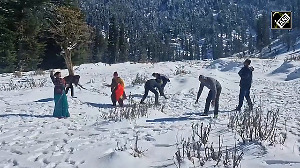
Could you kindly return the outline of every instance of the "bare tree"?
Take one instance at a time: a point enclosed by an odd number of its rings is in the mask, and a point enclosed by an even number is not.
[[[83,44],[88,43],[90,35],[91,30],[85,21],[83,13],[79,9],[72,7],[55,7],[54,13],[54,17],[51,19],[49,19],[51,26],[50,31],[53,35],[53,37],[58,45],[61,47],[66,65],[68,69],[69,75],[74,75],[72,59],[72,54],[76,48]]]

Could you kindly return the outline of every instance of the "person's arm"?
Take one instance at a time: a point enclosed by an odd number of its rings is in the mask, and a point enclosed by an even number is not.
[[[54,78],[55,80],[53,73],[53,71],[50,72],[50,77],[53,83],[54,83]]]
[[[64,88],[66,87],[66,82],[64,78],[61,78],[62,83]]]
[[[169,78],[168,78],[165,76],[163,76],[163,79],[165,83],[170,82]]]
[[[201,82],[197,95],[196,103],[198,103],[198,101],[202,93],[204,86]]]
[[[113,83],[113,79],[111,83],[112,84],[107,84],[104,86],[111,87],[112,87]]]

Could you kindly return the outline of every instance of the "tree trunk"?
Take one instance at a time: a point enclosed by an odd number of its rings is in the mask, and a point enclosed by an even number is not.
[[[67,68],[70,76],[74,76],[73,63],[72,62],[71,55],[71,51],[70,51],[67,49],[66,48],[64,57]]]

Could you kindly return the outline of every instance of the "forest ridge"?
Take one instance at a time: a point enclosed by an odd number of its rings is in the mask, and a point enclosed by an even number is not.
[[[249,54],[259,53],[273,41],[279,39],[286,45],[288,50],[292,48],[299,33],[299,22],[300,0],[207,0],[203,1],[197,0],[82,0],[76,1],[69,0],[65,1],[59,0],[1,0],[0,5],[0,72],[24,71],[40,69],[65,68],[69,61],[76,65],[83,63],[97,62],[114,63],[130,61],[137,62],[149,62],[202,59],[209,58],[217,59],[221,57],[227,57],[237,53]],[[293,11],[293,30],[270,30],[270,15],[272,10]],[[71,23],[67,21],[73,11],[77,16]],[[80,25],[77,31],[73,30],[75,24]],[[61,22],[64,18],[66,22]]]

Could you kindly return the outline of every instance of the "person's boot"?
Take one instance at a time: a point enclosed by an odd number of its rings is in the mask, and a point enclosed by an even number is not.
[[[247,105],[249,106],[249,110],[252,111],[253,109],[253,105],[254,104],[250,103]]]
[[[145,102],[141,101],[140,104],[147,104]]]
[[[248,106],[248,108],[251,112],[253,109],[253,102],[252,104],[251,100],[247,100]]]
[[[200,115],[202,116],[208,116],[208,114],[209,113],[205,112]]]

